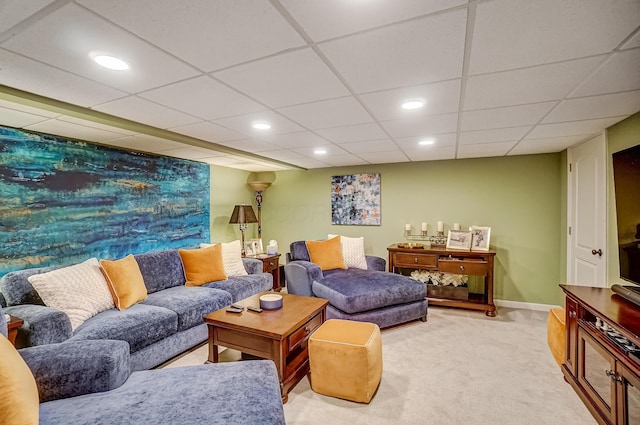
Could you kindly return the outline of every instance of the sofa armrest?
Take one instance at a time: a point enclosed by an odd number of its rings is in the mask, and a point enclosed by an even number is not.
[[[261,260],[253,258],[242,258],[243,263],[246,270],[248,274],[255,274],[262,273],[263,271],[263,263]]]
[[[372,256],[367,255],[366,258],[367,266],[368,270],[383,271],[387,270],[386,269],[386,260],[380,257]]]
[[[129,344],[125,341],[107,340],[88,340],[84,341],[75,341],[24,348],[18,351],[34,375],[38,389],[41,403],[47,401],[106,391],[119,387],[128,379],[130,372]]]
[[[312,285],[313,281],[322,278],[323,274],[319,266],[308,261],[296,260],[288,263],[284,266],[287,292],[292,294],[306,296],[314,296],[312,290]]]
[[[16,340],[16,346],[19,348],[49,344],[59,343],[68,340],[72,335],[72,330],[69,318],[66,314],[59,310],[45,306],[29,304],[24,304],[4,308],[4,312],[23,319],[24,323],[19,329]]]

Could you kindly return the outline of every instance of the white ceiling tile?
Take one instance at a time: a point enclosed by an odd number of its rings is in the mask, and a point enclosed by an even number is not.
[[[542,153],[559,152],[578,143],[591,137],[591,135],[574,135],[574,136],[540,139],[522,140],[509,153],[509,155],[538,154]]]
[[[590,119],[610,117],[614,117],[632,114],[640,110],[640,90],[621,93],[563,100],[541,123],[549,123],[569,121],[576,121]]]
[[[460,145],[458,148],[457,158],[469,158],[482,157],[503,156],[518,142],[514,141],[507,141],[509,142],[486,143],[478,144]]]
[[[20,128],[41,122],[49,120],[49,118],[42,116],[0,106],[0,125],[13,127]]]
[[[184,159],[193,160],[200,160],[205,158],[209,158],[217,156],[222,155],[221,153],[211,150],[197,147],[185,147],[185,148],[162,150],[155,151],[162,155],[175,157]]]
[[[80,0],[81,3],[156,45],[208,72],[303,45],[304,41],[269,2],[250,0],[193,0],[186,2],[177,2],[173,0],[149,0],[145,1],[115,0]]]
[[[260,155],[282,161],[289,162],[289,160],[307,158],[307,156],[300,154],[300,153],[285,149],[276,149],[278,150],[265,151],[260,153]]]
[[[364,153],[358,154],[359,157],[370,163],[374,164],[393,163],[406,162],[410,159],[402,151],[398,150],[382,152],[376,152]]]
[[[415,116],[444,114],[458,111],[460,96],[460,79],[454,79],[449,81],[382,91],[360,95],[361,99],[378,120],[384,121],[398,119]],[[412,99],[420,99],[425,101],[425,105],[422,109],[406,110],[401,107],[402,103]]]
[[[542,119],[544,115],[550,111],[550,109],[559,102],[545,102],[516,106],[504,107],[463,112],[461,128],[464,131],[468,131],[528,125],[533,125]]]
[[[184,144],[152,136],[141,134],[137,134],[133,136],[127,136],[122,138],[110,140],[104,143],[107,145],[120,148],[148,152],[158,152],[164,150],[184,148]]]
[[[529,126],[521,126],[519,127],[473,131],[460,133],[460,144],[478,144],[521,140],[520,139],[533,127]]]
[[[477,3],[470,61],[470,73],[475,74],[516,68],[594,55],[607,52],[615,48],[637,27],[640,20],[640,3],[633,0],[496,0]]]
[[[622,47],[624,49],[629,49],[633,48],[640,47],[640,32],[638,32],[625,43]]]
[[[28,1],[3,1],[0,7],[0,33],[6,31],[12,27],[30,16],[46,6],[54,2],[56,0],[32,0]]]
[[[307,48],[270,57],[231,68],[212,74],[217,78],[250,96],[272,107],[279,107],[344,96],[350,94],[346,88],[312,49]]]
[[[210,164],[225,166],[230,166],[235,164],[246,163],[247,159],[243,157],[231,155],[226,155],[222,156],[219,156],[201,159],[201,160]]]
[[[328,142],[321,137],[309,131],[302,132],[297,132],[274,135],[267,135],[260,138],[280,147],[285,148],[294,148],[308,146],[324,145]]]
[[[164,129],[194,123],[200,121],[199,119],[179,112],[135,96],[130,96],[125,98],[99,105],[93,108],[100,111],[117,116]]]
[[[279,112],[306,127],[312,129],[328,128],[335,127],[368,123],[373,122],[373,118],[370,115],[355,98],[350,96],[342,98],[328,100],[287,107],[278,109]]]
[[[332,166],[344,166],[361,165],[368,164],[368,162],[354,155],[348,154],[344,154],[346,155],[330,156],[327,157],[323,160]]]
[[[87,127],[90,127],[110,132],[115,133],[120,137],[123,135],[133,135],[137,133],[124,129],[117,127],[102,124],[88,120],[78,118],[70,116],[64,115],[58,116],[58,120],[72,123],[80,125]]]
[[[590,120],[577,121],[538,125],[524,138],[526,139],[533,139],[554,138],[568,136],[594,134],[624,119],[627,116],[614,117]]]
[[[319,44],[320,48],[353,88],[359,93],[420,84],[461,77],[464,51],[466,20],[467,10],[456,10],[450,12],[381,28],[367,32]]]
[[[295,152],[299,153],[308,157],[313,158],[325,162],[327,157],[343,155],[347,155],[349,153],[340,147],[330,144],[326,143],[322,145],[311,146],[292,149]],[[321,154],[315,154],[316,149],[322,149],[327,153]]]
[[[2,47],[107,85],[133,93],[196,75],[196,70],[162,51],[73,3],[68,3],[4,42]],[[126,61],[131,68],[126,71],[112,71],[98,65],[89,57],[93,52],[113,55]]]
[[[429,1],[419,0],[370,1],[318,0],[282,0],[280,1],[313,40],[318,41],[368,29],[383,25],[435,12],[466,3],[468,0],[433,0]]]
[[[206,141],[215,143],[225,141],[236,140],[244,138],[246,137],[241,134],[218,125],[208,122],[201,122],[183,126],[171,127],[169,130]]]
[[[221,119],[213,120],[214,124],[217,124],[242,134],[253,137],[267,137],[271,135],[300,131],[305,129],[274,111],[264,111],[251,114]],[[251,124],[258,121],[263,121],[271,124],[271,128],[267,130],[260,130],[252,128]]]
[[[5,85],[40,95],[85,107],[89,107],[125,96],[126,93],[55,68],[0,48],[0,82]]]
[[[260,152],[273,150],[277,148],[277,146],[259,139],[253,138],[248,138],[250,139],[245,139],[229,141],[223,141],[219,144],[226,146],[236,149],[248,152],[256,153]]]
[[[371,152],[382,152],[394,150],[399,147],[392,141],[388,139],[384,139],[382,140],[376,140],[346,143],[340,145],[342,148],[351,153],[356,154]]]
[[[337,143],[343,143],[386,138],[387,134],[382,130],[378,124],[374,123],[370,123],[366,124],[363,124],[330,128],[320,129],[314,131],[327,139]]]
[[[431,136],[437,134],[456,132],[457,128],[457,121],[458,113],[435,116],[423,117],[418,117],[407,119],[388,121],[382,122],[383,127],[387,130],[392,137],[422,137]]]
[[[455,146],[457,139],[457,133],[448,133],[446,134],[441,134],[430,137],[416,137],[396,138],[395,141],[405,152],[411,150],[419,151],[426,150],[430,150],[434,148],[448,146]],[[433,141],[433,145],[420,145],[419,142],[428,139]]]
[[[330,167],[330,164],[316,159],[306,157],[299,159],[294,159],[286,162],[305,168],[310,169],[321,168],[325,168]]]
[[[265,107],[208,76],[201,76],[196,78],[180,82],[139,94],[139,96],[207,120],[232,116],[265,110]]]
[[[468,79],[464,104],[464,110],[482,109],[563,99],[574,87],[603,61],[604,57],[594,57],[556,64],[544,65],[536,67],[478,76],[473,76]]]
[[[52,119],[42,122],[26,126],[26,129],[59,136],[87,141],[100,142],[116,138],[121,137],[123,133],[117,133],[67,122],[56,119]]]
[[[572,93],[571,97],[578,97],[610,93],[640,89],[640,49],[633,49],[619,52],[611,56],[604,65],[582,83],[578,89]]]
[[[455,158],[455,146],[430,146],[425,149],[403,149],[405,153],[411,161],[443,160]]]

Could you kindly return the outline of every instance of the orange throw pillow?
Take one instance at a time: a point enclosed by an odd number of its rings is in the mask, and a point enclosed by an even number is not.
[[[121,259],[112,261],[108,260],[100,260],[100,265],[113,297],[114,303],[117,308],[122,311],[147,298],[147,290],[140,270],[137,262],[132,254]]]
[[[341,245],[341,238],[339,236],[323,241],[305,241],[308,250],[311,262],[319,266],[322,270],[343,269],[347,268],[344,262]]]
[[[221,244],[217,244],[209,247],[197,249],[179,249],[179,253],[183,264],[186,280],[186,286],[200,286],[208,283],[227,279],[224,269]]]

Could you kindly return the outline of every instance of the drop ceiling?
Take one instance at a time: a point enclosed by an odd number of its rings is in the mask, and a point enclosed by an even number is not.
[[[0,124],[35,131],[253,171],[262,171],[558,152],[583,141],[640,110],[640,0],[624,0],[226,0],[6,0],[0,3]],[[100,67],[89,58],[97,52],[115,55],[130,64],[129,71],[111,71]],[[426,106],[416,110],[401,109],[403,100],[422,98]],[[270,130],[256,130],[250,125],[257,120],[270,122]],[[434,142],[430,145],[417,144],[426,138]]]

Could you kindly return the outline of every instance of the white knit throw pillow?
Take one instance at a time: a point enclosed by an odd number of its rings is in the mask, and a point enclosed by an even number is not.
[[[240,276],[244,276],[248,275],[243,262],[241,252],[241,242],[238,240],[227,243],[222,243],[222,248],[223,266],[227,277]],[[201,243],[200,246],[202,248],[214,245],[215,244],[209,244]]]
[[[364,244],[364,238],[362,237],[355,238],[351,237],[340,236],[343,258],[346,266],[349,268],[368,269],[367,265]],[[339,235],[328,234],[328,238],[330,239]]]

